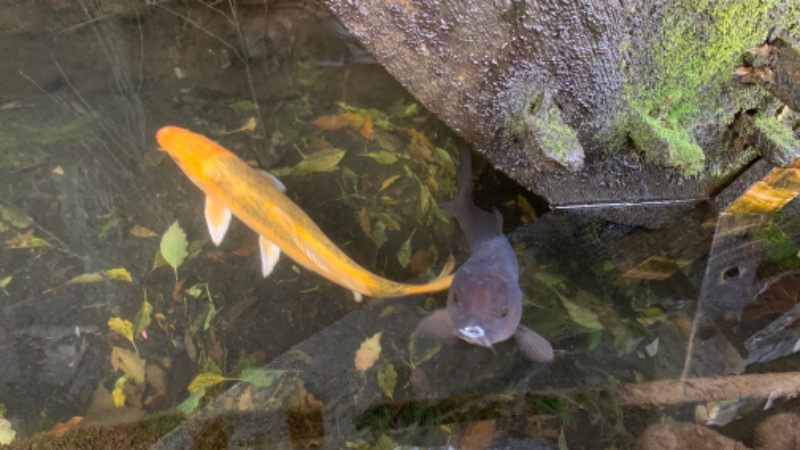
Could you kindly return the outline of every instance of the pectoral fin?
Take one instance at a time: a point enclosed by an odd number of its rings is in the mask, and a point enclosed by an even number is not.
[[[415,328],[415,332],[421,335],[440,341],[454,342],[456,338],[450,316],[447,310],[443,308],[434,311],[423,318]]]
[[[264,278],[268,277],[270,275],[278,261],[280,256],[280,248],[275,244],[263,236],[259,236],[259,242],[262,266],[262,274]]]
[[[551,362],[554,358],[554,352],[550,343],[544,338],[532,330],[520,324],[516,329],[514,336],[521,350],[526,357],[534,361],[541,362]]]
[[[213,243],[218,246],[222,241],[230,225],[232,214],[224,205],[207,196],[205,206],[205,217]]]

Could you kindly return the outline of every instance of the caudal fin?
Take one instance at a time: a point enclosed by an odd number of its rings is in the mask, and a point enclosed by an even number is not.
[[[460,218],[468,214],[468,209],[472,204],[473,186],[471,156],[469,152],[465,147],[460,147],[460,163],[457,176],[458,188],[458,194],[456,198],[450,201],[440,203],[441,208],[449,210],[461,220]]]

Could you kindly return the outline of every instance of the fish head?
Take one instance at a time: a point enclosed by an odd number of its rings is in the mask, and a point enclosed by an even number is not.
[[[196,183],[204,178],[211,162],[229,152],[206,137],[183,128],[172,126],[164,126],[157,132],[156,139],[161,148],[171,156],[192,181]]]
[[[460,338],[468,342],[485,347],[490,347],[497,342],[501,342],[513,336],[520,323],[522,312],[522,293],[516,281],[506,277],[477,270],[464,270],[469,268],[463,266],[455,275],[448,294],[447,307],[454,332]]]

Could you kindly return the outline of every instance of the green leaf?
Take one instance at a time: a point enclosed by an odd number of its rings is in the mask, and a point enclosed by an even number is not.
[[[287,167],[271,170],[271,173],[277,176],[304,176],[312,173],[325,172],[330,172],[336,170],[339,163],[345,155],[346,151],[336,148],[330,148],[314,153],[306,157],[296,165],[292,167]]]
[[[285,373],[285,371],[277,370],[258,369],[252,368],[244,369],[239,378],[243,381],[250,383],[258,387],[269,387],[279,378]]]
[[[419,348],[419,335],[416,333],[412,333],[409,345],[409,356],[410,366],[413,368],[429,360],[440,351],[441,347],[438,343],[434,343],[434,345]],[[429,343],[432,340],[424,340],[425,343]]]
[[[396,256],[398,261],[403,268],[406,268],[410,262],[411,256],[411,241],[414,234],[416,230],[413,230],[409,237],[401,246]]]
[[[559,293],[559,297],[573,321],[586,328],[593,330],[603,330],[604,328],[597,316],[592,310],[579,305]]]
[[[208,330],[211,322],[214,318],[219,312],[220,310],[217,309],[209,296],[209,307],[204,321],[203,328],[204,331]]]
[[[135,317],[135,334],[138,335],[150,325],[153,308],[152,304],[148,302],[146,289],[144,291],[144,297],[142,305]]]
[[[13,276],[8,276],[0,280],[0,289],[5,289],[13,279]]]
[[[371,159],[380,164],[388,165],[397,162],[399,158],[398,158],[397,154],[381,150],[375,152],[367,153],[361,156],[372,158]]]
[[[388,397],[392,399],[397,380],[397,373],[394,367],[391,363],[387,363],[377,372],[377,378],[378,384],[382,392]]]
[[[169,228],[163,236],[160,245],[160,251],[163,258],[174,270],[177,278],[177,271],[180,266],[188,255],[187,249],[188,245],[186,235],[176,220]]]
[[[183,413],[188,416],[190,414],[198,407],[200,401],[205,394],[205,388],[201,388],[195,391],[180,404],[175,408],[179,411]]]
[[[372,239],[378,250],[387,242],[386,231],[386,225],[380,220],[376,220],[374,225],[372,228]]]

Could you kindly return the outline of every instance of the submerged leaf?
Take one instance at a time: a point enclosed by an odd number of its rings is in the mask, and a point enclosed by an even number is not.
[[[115,381],[113,390],[111,394],[115,407],[120,407],[124,406],[126,398],[124,391],[124,387],[128,379],[128,375],[123,375]]]
[[[130,231],[131,235],[142,238],[147,238],[158,237],[157,233],[150,229],[139,225],[135,225]]]
[[[433,345],[427,345],[420,348],[419,333],[412,333],[409,345],[409,362],[411,367],[414,368],[429,360],[439,352],[441,348],[440,344],[434,342]],[[423,343],[427,344],[433,340],[427,339],[429,340],[423,340]]]
[[[120,370],[127,375],[138,385],[144,385],[146,362],[136,354],[126,349],[116,346],[112,348],[111,359],[111,365],[114,370]]]
[[[345,155],[346,151],[336,148],[328,148],[306,157],[296,165],[292,167],[287,167],[270,170],[270,172],[277,176],[304,176],[312,173],[329,172],[336,170],[339,163]]]
[[[100,282],[106,279],[101,272],[93,272],[91,273],[85,273],[74,277],[67,282],[67,284],[83,284]]]
[[[559,297],[573,321],[586,328],[593,330],[603,330],[604,328],[597,316],[593,311],[578,304],[559,294]]]
[[[118,317],[113,317],[108,320],[108,325],[111,331],[116,334],[122,336],[130,342],[135,346],[134,339],[134,329],[133,325],[130,321],[122,319]]]
[[[382,392],[391,399],[394,399],[393,395],[397,380],[397,373],[394,367],[391,363],[387,363],[378,371],[377,376],[378,384]]]
[[[0,289],[5,289],[13,279],[13,276],[8,276],[0,280]]]
[[[281,376],[285,373],[285,371],[264,369],[248,368],[243,371],[239,378],[244,381],[259,387],[269,387]]]
[[[364,372],[372,367],[380,356],[381,350],[380,340],[383,332],[379,332],[362,342],[359,348],[356,352],[354,363],[355,363],[355,368],[359,371]]]
[[[187,388],[189,392],[194,393],[200,389],[204,389],[209,388],[221,383],[227,379],[218,373],[209,372],[205,372],[197,375],[192,381]]]
[[[176,220],[169,228],[163,236],[160,245],[160,251],[163,258],[174,270],[177,278],[177,271],[180,266],[188,255],[188,242],[185,233]]]
[[[383,221],[379,220],[375,220],[375,224],[372,228],[372,234],[371,238],[375,245],[378,250],[387,242],[386,230],[386,226]]]
[[[402,244],[396,256],[398,261],[403,268],[405,268],[409,265],[411,258],[411,241],[414,234],[416,230],[413,230],[411,234],[407,240]]]
[[[379,150],[379,151],[367,153],[361,156],[368,157],[380,164],[384,164],[384,165],[396,163],[399,159],[397,154],[388,152],[383,150]]]
[[[103,273],[106,277],[110,279],[123,281],[132,282],[132,278],[129,272],[124,268],[114,268],[104,271]]]
[[[402,176],[400,175],[395,175],[386,179],[381,185],[378,191],[379,193],[384,190],[390,186]]]
[[[372,227],[369,214],[366,208],[361,208],[358,215],[359,223],[362,230],[367,237],[372,238]]]
[[[146,289],[144,292],[144,299],[141,307],[137,313],[135,319],[136,324],[135,327],[135,334],[138,335],[150,325],[153,308],[151,303],[148,302]]]
[[[537,217],[536,213],[529,201],[525,197],[520,194],[518,194],[516,201],[518,207],[522,213],[522,217],[521,219],[522,223],[531,223],[536,221]]]
[[[181,403],[176,407],[176,409],[186,415],[190,414],[199,406],[199,402],[205,394],[205,388],[201,388],[193,392]]]

